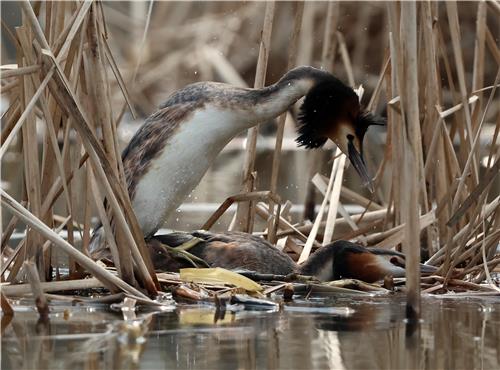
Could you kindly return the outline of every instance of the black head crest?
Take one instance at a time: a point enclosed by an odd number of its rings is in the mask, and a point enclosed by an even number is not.
[[[299,135],[296,141],[299,146],[304,146],[307,148],[318,148],[324,145],[328,139],[328,132],[335,123],[342,120],[348,120],[351,111],[355,110],[359,104],[357,97],[354,91],[332,75],[326,75],[324,79],[317,83],[305,97],[298,116],[299,124],[298,131]]]
[[[371,113],[367,111],[363,111],[359,113],[354,122],[355,132],[357,137],[362,141],[367,130],[369,126],[375,125],[378,126],[386,126],[386,120],[382,117]]]

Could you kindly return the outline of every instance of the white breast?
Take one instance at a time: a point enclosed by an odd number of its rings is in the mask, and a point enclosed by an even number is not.
[[[176,132],[168,141],[160,156],[156,157],[150,165],[147,172],[138,182],[132,205],[141,228],[145,236],[151,235],[159,229],[167,216],[174,211],[197,185],[218,154],[233,137],[249,126],[244,122],[238,122],[238,116],[228,111],[210,107],[196,111],[186,122],[182,122]]]

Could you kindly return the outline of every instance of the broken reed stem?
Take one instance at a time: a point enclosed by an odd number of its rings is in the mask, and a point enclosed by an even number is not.
[[[72,86],[67,79],[58,62],[48,49],[42,51],[44,63],[50,67],[51,72],[55,66],[54,80],[49,81],[49,88],[59,105],[67,115],[72,118],[84,146],[91,159],[91,163],[96,171],[96,175],[104,189],[108,200],[118,220],[118,224],[124,231],[136,263],[141,281],[151,294],[156,294],[157,282],[149,255],[146,250],[143,237],[132,210],[128,197],[124,194],[124,190],[116,176],[112,166],[89,127],[88,121],[78,100],[72,90]],[[23,8],[28,15],[34,29],[41,30],[29,2],[25,2]],[[36,31],[37,40],[45,47],[49,46],[42,32]],[[142,255],[139,251],[140,247]]]
[[[0,293],[0,297],[1,307],[3,314],[3,316],[12,316],[14,315],[14,311],[10,303],[4,294],[3,288],[2,286],[2,290]]]
[[[339,165],[339,155],[342,153],[338,147],[335,153],[336,158],[333,163],[331,172],[326,192],[322,203],[319,211],[317,215],[312,228],[308,236],[307,241],[300,255],[299,259],[296,263],[300,264],[304,262],[308,259],[310,253],[317,234],[320,227],[323,216],[324,211],[330,195],[334,180],[337,169]]]
[[[322,245],[328,245],[332,240],[335,228],[335,224],[337,212],[340,206],[342,207],[339,201],[346,159],[347,158],[345,154],[341,154],[336,160],[338,160],[338,165],[329,201],[329,206],[326,223],[324,236]],[[350,217],[346,217],[346,221],[350,221]]]
[[[364,223],[374,222],[378,220],[382,220],[386,217],[387,213],[387,209],[381,209],[383,210],[371,211],[361,214],[352,215],[351,219],[358,224],[361,219]],[[295,229],[306,235],[309,234],[314,226],[314,224],[307,224],[309,225],[297,226]],[[342,217],[336,219],[336,227],[341,226],[347,225],[347,221]],[[277,234],[278,238],[293,234],[293,231],[282,231]],[[319,226],[319,232],[323,231],[327,221],[322,221]]]
[[[386,230],[385,233],[388,233],[392,231],[397,231],[391,234],[386,238],[379,242],[374,246],[382,248],[391,248],[403,242],[406,236],[406,224],[404,223],[398,226],[397,226],[390,230]],[[426,214],[419,217],[419,222],[418,226],[420,231],[425,229],[436,221],[434,211],[430,211],[430,212]]]
[[[143,294],[103,268],[95,262],[80,252],[63,239],[27,210],[23,207],[2,189],[0,189],[1,199],[2,204],[12,213],[16,215],[27,224],[31,226],[46,238],[50,240],[58,247],[71,256],[80,264],[93,274],[107,286],[112,291],[118,288],[124,291],[147,299],[147,297]]]
[[[293,235],[299,240],[303,242],[307,242],[307,236],[300,231],[293,225],[284,218],[280,216],[277,222],[278,229],[289,230],[284,232],[288,235]],[[270,214],[268,209],[264,205],[263,203],[258,203],[256,206],[256,214],[264,220],[275,219],[276,216]],[[315,242],[318,246],[320,245]],[[276,220],[275,221],[276,224]]]
[[[41,286],[40,277],[37,269],[34,263],[26,261],[24,263],[24,267],[27,273],[28,278],[35,301],[36,306],[41,319],[44,320],[48,319],[49,309],[47,301]]]
[[[1,252],[3,253],[6,246],[12,234],[13,233],[18,222],[18,218],[16,216],[12,216],[10,220],[8,225],[2,230],[2,234],[0,248]],[[26,207],[27,202],[23,200],[20,204],[24,207]]]
[[[482,2],[477,5],[477,14],[461,15],[459,20],[455,4],[448,5],[448,16],[438,18],[438,4],[425,2],[416,5],[421,7],[418,47],[419,53],[418,84],[418,96],[419,110],[422,115],[420,144],[424,154],[417,155],[418,160],[426,159],[423,173],[418,176],[421,211],[419,230],[436,226],[440,235],[430,238],[431,244],[427,243],[431,255],[437,253],[431,261],[443,266],[442,273],[446,275],[455,264],[464,263],[467,270],[474,271],[474,275],[466,278],[474,280],[482,277],[473,269],[483,263],[478,257],[478,238],[484,237],[487,245],[485,258],[494,259],[491,245],[497,236],[495,232],[494,213],[486,214],[476,206],[495,190],[491,185],[498,177],[497,139],[500,125],[499,118],[492,118],[494,111],[485,109],[484,91],[493,87],[493,81],[488,81],[489,87],[484,87],[484,81],[497,71],[491,69],[491,62],[500,62],[500,52],[491,31],[484,20],[500,8],[493,2]],[[30,15],[30,3],[25,1],[23,5],[27,18],[34,31],[25,26],[21,34],[26,34],[23,39],[11,34],[20,51],[20,56],[27,59],[19,63],[16,70],[0,68],[1,77],[10,79],[2,81],[2,95],[8,96],[11,104],[2,117],[5,124],[2,134],[2,143],[8,142],[0,150],[1,155],[14,147],[14,139],[24,128],[25,124],[32,119],[34,114],[48,121],[47,104],[54,130],[45,131],[40,178],[42,178],[40,219],[50,226],[52,209],[55,200],[61,195],[67,200],[69,193],[65,188],[79,189],[82,171],[77,171],[72,157],[81,148],[70,149],[75,117],[71,115],[67,118],[50,94],[44,95],[48,89],[39,87],[54,77],[54,68],[50,63],[40,64],[39,45],[45,47],[50,44],[58,62],[72,89],[77,95],[81,105],[88,111],[82,112],[91,118],[96,111],[89,102],[94,100],[91,87],[97,83],[95,75],[98,69],[89,67],[88,58],[91,50],[88,33],[91,7],[96,13],[93,22],[97,25],[94,34],[99,34],[99,42],[101,63],[100,72],[108,73],[110,66],[117,83],[108,86],[108,90],[120,88],[129,105],[126,90],[104,34],[106,25],[102,21],[101,7],[89,2],[66,4],[59,9],[59,3],[50,3],[47,8],[44,30],[48,42],[45,46],[40,33],[41,27],[32,22],[38,18]],[[397,88],[397,80],[411,84],[404,77],[404,63],[397,58],[401,54],[400,31],[401,23],[407,21],[400,15],[399,4],[389,4],[387,13],[391,22],[389,39],[391,55],[385,62],[368,107],[374,107],[384,79],[386,83],[389,104],[388,119],[390,132],[386,141],[386,151],[383,164],[377,172],[377,184],[384,193],[389,195],[389,202],[381,195],[380,205],[376,205],[354,193],[348,194],[342,189],[341,194],[343,202],[347,198],[372,210],[381,209],[385,214],[371,221],[358,215],[353,216],[353,221],[362,218],[360,229],[345,235],[358,235],[370,223],[383,221],[384,216],[388,216],[381,228],[377,226],[376,234],[365,229],[369,242],[381,242],[386,246],[400,242],[405,235],[400,227],[404,222],[401,218],[409,204],[402,202],[401,191],[407,191],[400,178],[401,168],[407,166],[399,164],[408,139],[399,131],[402,127],[400,114],[409,115],[404,103],[407,92]],[[313,3],[303,4],[306,8],[302,28],[306,31],[301,33],[301,51],[306,50],[307,58],[302,58],[301,63],[311,64],[312,55],[319,55],[317,48],[307,41],[320,34],[324,34],[324,40],[321,65],[330,71],[330,59],[324,55],[334,56],[336,38],[335,29],[338,2],[318,5]],[[95,171],[97,184],[101,191],[101,198],[108,197],[109,188],[116,192],[116,185],[122,183],[121,173],[116,173],[113,158],[119,162],[118,147],[115,141],[108,140],[108,147],[114,146],[114,152],[105,154],[117,178],[116,184],[110,179],[109,187],[101,185],[100,170],[92,168],[99,163],[91,159],[84,170]],[[256,207],[257,215],[280,226],[277,237],[289,235],[307,240],[306,234],[311,231],[312,225],[295,228],[284,219],[263,211],[262,207]],[[221,45],[212,45],[210,54],[209,61],[221,79],[234,78],[235,73],[228,73],[227,63],[231,43]],[[480,144],[479,135],[483,136],[491,122],[496,132],[485,146],[488,156],[486,172],[475,182],[469,175],[474,165],[480,168],[479,148]],[[160,72],[165,73],[163,66],[170,68],[184,59],[181,51],[175,51],[175,58],[163,59],[144,73],[148,82],[140,84],[139,89],[150,88]],[[347,38],[342,51],[343,59],[336,65],[344,65],[350,76],[358,71],[345,61],[349,59],[346,50],[353,54],[357,67],[363,48],[352,37]],[[476,21],[475,46],[469,50],[461,49],[460,33],[462,18],[470,24],[474,16]],[[89,204],[95,203],[89,182],[85,188],[88,195],[85,201],[85,221],[77,220],[85,224],[84,245],[88,244],[91,210]],[[63,163],[66,174],[60,175],[60,161],[56,159],[57,152],[51,154],[54,149],[54,138],[64,136]],[[378,181],[392,165],[393,174],[390,189],[384,189],[384,183]],[[15,249],[21,256],[14,260],[7,254],[10,261],[16,264],[14,271],[22,266],[24,242]],[[67,212],[73,217],[80,204],[74,195]],[[122,194],[116,194],[116,205],[125,208],[126,194],[122,188]],[[462,79],[471,84],[474,95],[464,94]],[[315,23],[318,11],[325,11],[326,19],[323,23]],[[347,218],[340,217],[334,220],[336,226],[350,224]],[[435,209],[435,221],[421,219],[429,214],[430,207]],[[321,234],[329,220],[320,222],[317,236]],[[479,226],[486,216],[485,230],[481,233]],[[269,237],[272,241],[274,228],[268,225]],[[473,65],[464,64],[464,60],[471,60],[473,51]],[[127,249],[130,239],[119,244]],[[467,108],[469,112],[471,129],[468,129]],[[226,60],[226,65],[220,68],[219,60]],[[393,211],[388,213],[384,207],[387,203]],[[369,77],[374,83],[377,76],[370,73]],[[114,216],[116,223],[121,224],[122,218]],[[33,31],[38,42],[31,43]],[[110,99],[110,92],[102,95],[104,99]],[[89,118],[89,125],[100,127]],[[123,216],[127,224],[129,217],[125,211]],[[440,32],[449,28],[452,35]],[[110,169],[101,163],[105,174]],[[25,150],[32,158],[35,151]],[[317,24],[325,25],[325,29],[319,30]],[[26,168],[33,161],[26,159]],[[30,205],[30,210],[35,211],[36,205]],[[116,136],[116,129],[112,127],[111,132]],[[167,26],[160,29],[166,34]],[[280,25],[275,23],[273,28],[278,29]],[[231,79],[231,84],[241,84]],[[138,237],[133,230],[132,238]],[[452,100],[443,100],[451,95]],[[341,205],[338,212],[343,215]],[[21,106],[21,98],[26,100]],[[83,155],[88,157],[88,153],[84,151]],[[262,11],[262,5],[256,5]],[[202,23],[207,21],[200,17]]]
[[[262,35],[257,64],[254,84],[254,88],[262,88],[265,83],[266,74],[271,42],[272,29],[275,10],[275,1],[268,1],[266,5]],[[253,191],[253,176],[256,151],[256,146],[259,124],[257,126],[250,128],[247,134],[247,145],[245,154],[242,179],[244,192],[249,192]],[[249,223],[252,218],[251,213],[252,212],[250,203],[246,202],[238,203],[235,226],[237,230],[251,232],[253,227]]]
[[[4,79],[18,76],[28,74],[34,73],[39,71],[41,67],[38,63],[34,65],[27,66],[21,67],[16,67],[11,69],[7,69],[5,65],[0,68],[0,79]]]
[[[276,203],[280,203],[280,198],[273,194],[269,191],[260,191],[258,192],[242,193],[231,196],[226,199],[219,207],[209,218],[201,228],[203,230],[209,230],[232,204],[236,202],[244,202],[267,201],[272,201]]]
[[[370,199],[368,199],[361,195],[342,185],[340,194],[341,198],[343,198],[353,202],[365,208],[370,211],[379,210],[384,209],[384,207]]]
[[[76,290],[83,290],[95,288],[103,288],[105,285],[101,281],[96,278],[89,278],[85,279],[78,279],[63,281],[42,282],[40,286],[43,292],[59,291]],[[13,285],[2,285],[2,294],[11,297],[16,297],[21,296],[27,294],[31,292],[31,288],[30,284],[17,284]]]
[[[9,267],[12,262],[19,254],[26,240],[26,237],[20,241],[18,245],[9,257],[6,262],[3,263],[1,269],[0,276],[3,276]],[[64,219],[55,231],[58,235],[66,226],[68,221],[71,219],[71,215]],[[13,281],[17,276],[19,269],[14,267],[9,271],[9,281]],[[47,250],[50,246],[51,242],[46,240],[42,247],[42,251]],[[22,266],[21,261],[21,257],[18,257],[18,260],[16,260],[16,263],[19,268]]]
[[[51,79],[55,69],[51,68],[48,72],[45,77],[41,83],[37,88],[36,92],[32,95],[31,99],[23,111],[23,112],[13,128],[5,139],[0,149],[0,158],[3,158],[9,146],[14,138],[22,127],[25,121],[31,113],[32,110]]]
[[[67,115],[74,118],[73,122],[81,138],[85,148],[90,158],[101,186],[104,188],[107,198],[115,213],[114,214],[126,236],[133,255],[138,267],[139,275],[142,281],[152,295],[156,294],[155,281],[155,276],[150,274],[144,260],[150,258],[146,252],[141,254],[136,243],[138,243],[142,250],[146,251],[143,237],[130,204],[125,197],[121,183],[115,175],[103,150],[89,127],[88,121],[84,114],[79,102],[70,88],[69,84],[57,63],[49,54],[45,53],[44,57],[57,67],[56,78],[49,85],[50,90],[58,102],[59,106],[65,110]],[[127,216],[136,238],[134,237],[125,216]],[[125,210],[120,207],[123,206]]]

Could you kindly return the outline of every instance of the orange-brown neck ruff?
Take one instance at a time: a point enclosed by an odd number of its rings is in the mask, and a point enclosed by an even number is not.
[[[343,269],[343,278],[353,278],[368,282],[375,282],[382,279],[386,276],[392,274],[382,267],[380,263],[379,257],[371,253],[349,253],[346,257],[346,265]]]

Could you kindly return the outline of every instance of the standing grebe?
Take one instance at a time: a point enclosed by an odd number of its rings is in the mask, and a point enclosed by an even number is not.
[[[297,144],[309,148],[319,148],[329,139],[333,140],[342,151],[347,155],[360,176],[365,186],[371,188],[371,179],[367,172],[362,155],[362,143],[367,128],[374,124],[381,124],[381,120],[361,108],[358,97],[354,91],[328,72],[304,65],[289,71],[276,84],[260,89],[241,88],[221,83],[207,82],[195,83],[177,91],[150,116],[136,133],[122,154],[123,164],[128,190],[134,211],[145,238],[149,238],[160,228],[167,216],[173,212],[196,186],[224,146],[239,133],[253,126],[279,116],[300,98],[306,96],[300,110]],[[91,253],[104,243],[103,228],[97,227],[93,235],[90,247]]]
[[[293,272],[315,277],[322,281],[329,281],[344,278],[351,278],[371,282],[381,280],[386,276],[405,277],[405,258],[404,254],[394,251],[375,248],[366,248],[351,242],[341,240],[322,247],[312,254],[306,262],[299,266],[285,253],[274,247],[262,238],[241,232],[212,233],[204,231],[196,231],[191,233],[174,233],[162,235],[156,235],[147,241],[150,247],[153,263],[158,270],[175,271],[182,267],[187,267],[171,257],[160,244],[165,244],[171,247],[175,247],[185,243],[195,237],[201,239],[198,243],[189,249],[189,253],[204,260],[210,267],[222,267],[228,269],[243,269],[266,274],[286,275]],[[437,267],[420,264],[421,274],[431,274],[437,271]]]

